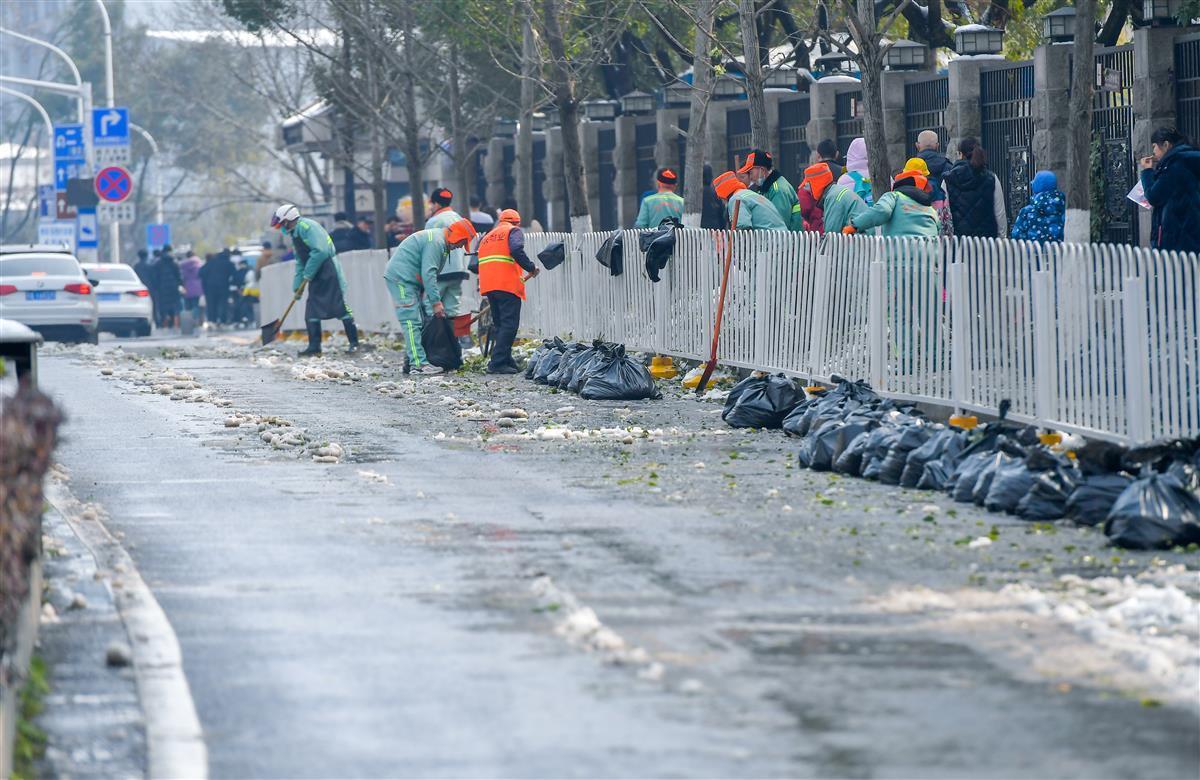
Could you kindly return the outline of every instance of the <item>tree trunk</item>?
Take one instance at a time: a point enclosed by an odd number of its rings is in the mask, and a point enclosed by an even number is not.
[[[551,86],[560,115],[562,131],[564,172],[570,208],[571,232],[591,232],[591,223],[581,146],[578,107],[573,91],[573,86],[567,64],[564,40],[558,16],[559,10],[559,0],[542,0],[543,19],[545,39],[551,55]]]
[[[373,211],[372,246],[386,247],[384,225],[386,221],[387,203],[386,184],[383,175],[383,167],[385,152],[385,141],[383,135],[383,129],[379,122],[370,122],[370,150],[371,156],[370,181]],[[381,102],[382,91],[376,62],[369,58],[365,63],[366,88],[367,94],[377,105]]]
[[[868,167],[872,182],[873,197],[877,201],[889,188],[891,166],[888,158],[886,134],[884,129],[881,87],[882,60],[880,38],[876,32],[877,24],[873,0],[857,0],[857,15],[865,35],[855,36],[859,51],[859,60],[862,88],[864,137],[868,153]]]
[[[405,156],[411,196],[413,225],[414,229],[423,229],[426,220],[425,215],[424,186],[420,148],[419,125],[416,111],[417,101],[415,81],[416,61],[414,55],[415,47],[411,4],[405,3],[403,7],[403,36],[405,71],[402,80],[403,96],[402,103],[403,131],[405,142]]]
[[[763,73],[756,16],[755,0],[739,0],[739,12],[743,48],[745,87],[748,101],[751,126],[752,147],[776,153],[768,133],[766,106],[763,88]]]
[[[537,56],[532,25],[528,7],[524,5],[521,85],[520,83],[520,116],[515,155],[517,202],[523,223],[528,225],[534,216],[533,169],[533,116],[536,99]]]
[[[691,96],[684,176],[685,184],[685,204],[683,221],[686,227],[699,228],[701,223],[704,190],[710,183],[704,180],[703,170],[707,143],[706,123],[708,106],[713,86],[713,71],[710,52],[713,44],[713,23],[718,0],[697,0],[695,13],[697,26],[693,51],[693,88]]]
[[[459,57],[457,42],[452,40],[450,50],[450,62],[449,75],[451,135],[453,150],[453,160],[455,172],[455,199],[458,213],[469,218],[470,206],[470,192],[467,143],[465,126],[462,110]]]
[[[1090,158],[1093,104],[1093,93],[1095,77],[1094,44],[1095,0],[1076,0],[1075,38],[1072,67],[1072,77],[1069,110],[1069,135],[1066,184],[1067,208],[1064,232],[1066,242],[1088,242],[1090,238]]]

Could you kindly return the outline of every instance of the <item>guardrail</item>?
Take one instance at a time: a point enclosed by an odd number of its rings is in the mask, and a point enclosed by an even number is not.
[[[647,278],[635,231],[624,231],[624,274],[614,277],[593,258],[608,234],[529,233],[525,238],[531,257],[554,240],[567,244],[567,261],[530,282],[521,324],[526,334],[619,340],[632,348],[699,360],[707,359],[725,242],[733,240],[733,256],[718,360],[727,365],[780,372],[811,381],[828,382],[832,375],[866,379],[884,395],[994,415],[1002,399],[1012,400],[1011,419],[1126,443],[1200,435],[1200,257],[1117,245],[1067,245],[970,238],[931,240],[773,232],[680,230],[674,254],[657,285]],[[389,330],[395,323],[382,275],[387,253],[378,250],[343,255],[352,307],[364,330]],[[272,319],[286,306],[292,270],[283,263],[263,270],[263,318]],[[293,313],[287,327],[302,328],[301,317]]]

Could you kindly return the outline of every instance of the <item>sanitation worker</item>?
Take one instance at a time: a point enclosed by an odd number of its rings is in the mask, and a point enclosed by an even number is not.
[[[756,149],[750,152],[744,164],[737,171],[754,192],[761,194],[776,208],[784,222],[790,229],[798,231],[803,230],[803,223],[797,219],[793,225],[793,208],[798,203],[795,188],[773,166],[773,159],[768,152]]]
[[[445,264],[451,250],[465,247],[477,235],[469,220],[460,219],[443,228],[430,228],[418,231],[405,238],[394,251],[385,270],[384,278],[394,303],[397,318],[403,330],[406,352],[404,372],[436,373],[441,370],[428,364],[421,342],[421,330],[426,317],[445,317],[447,313],[437,281],[439,271]]]
[[[518,331],[522,302],[525,298],[525,287],[522,269],[532,277],[538,275],[538,269],[525,253],[520,214],[513,208],[500,211],[498,225],[481,239],[478,249],[479,285],[480,293],[488,299],[495,335],[487,372],[495,374],[514,374],[521,371],[512,356],[512,346]]]
[[[734,171],[727,171],[713,180],[712,184],[718,197],[725,201],[727,213],[732,224],[735,205],[739,203],[737,225],[731,225],[735,229],[777,230],[782,231],[788,230],[788,226],[773,204],[760,194],[752,191],[739,179]]]
[[[453,319],[461,316],[462,283],[470,277],[465,251],[461,249],[453,249],[442,265],[437,278],[440,298],[445,309],[447,317]],[[452,208],[453,193],[445,188],[439,188],[432,193],[431,200],[434,207],[433,213],[427,220],[425,228],[444,228],[464,218]],[[470,347],[468,336],[464,345]]]
[[[354,353],[359,350],[358,334],[352,311],[345,301],[346,282],[331,238],[322,226],[314,220],[301,217],[297,207],[291,204],[284,204],[275,211],[271,225],[280,229],[292,239],[296,260],[293,288],[297,301],[301,296],[300,287],[302,280],[307,282],[307,299],[305,311],[308,346],[299,356],[315,356],[321,354],[321,320],[341,318],[349,344],[348,352]]]
[[[851,188],[833,183],[835,178],[825,162],[818,162],[805,169],[801,190],[811,195],[811,205],[808,214],[804,214],[804,221],[814,225],[818,220],[814,218],[813,210],[819,210],[821,230],[827,233],[839,233],[855,217],[867,210],[867,206]],[[803,209],[799,203],[794,208],[798,212]]]
[[[642,200],[634,228],[657,228],[664,219],[672,218],[681,221],[684,208],[684,199],[677,194],[678,176],[671,168],[660,168],[656,175],[658,191]]]

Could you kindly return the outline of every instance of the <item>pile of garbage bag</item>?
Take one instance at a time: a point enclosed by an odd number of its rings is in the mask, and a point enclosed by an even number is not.
[[[914,405],[880,398],[864,381],[852,382],[835,376],[832,389],[805,398],[785,376],[754,375],[733,387],[722,416],[733,427],[779,428],[800,440],[797,458],[802,466],[913,488],[946,492],[955,500],[1034,521],[1068,519],[1078,524],[1100,526],[1114,545],[1139,549],[1162,549],[1200,543],[1200,439],[1159,442],[1132,449],[1094,440],[1072,450],[1041,443],[1035,429],[1005,420],[1009,404],[1003,402],[999,420],[965,431],[931,421]]]
[[[558,337],[546,340],[531,355],[526,366],[525,378],[575,393],[588,400],[640,400],[661,398],[653,377],[644,364],[626,355],[624,345],[595,339],[590,346],[582,342],[566,342]]]

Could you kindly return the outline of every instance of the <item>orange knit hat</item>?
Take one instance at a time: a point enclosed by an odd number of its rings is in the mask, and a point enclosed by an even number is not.
[[[461,219],[452,223],[444,229],[444,232],[447,244],[469,243],[478,234],[471,222],[466,219]]]
[[[746,188],[746,185],[738,179],[736,173],[732,171],[728,171],[713,179],[712,184],[717,194],[721,199],[726,200],[739,190]]]
[[[833,183],[833,172],[826,163],[822,162],[811,165],[804,170],[804,177],[801,186],[807,186],[814,199],[819,201],[827,188]]]

